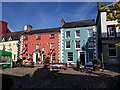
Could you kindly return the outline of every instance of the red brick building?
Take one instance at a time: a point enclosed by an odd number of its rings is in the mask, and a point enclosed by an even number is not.
[[[35,63],[39,61],[42,62],[46,57],[50,57],[50,61],[52,62],[61,60],[60,59],[60,28],[52,28],[50,29],[34,30],[27,30],[27,29],[23,32],[25,32],[24,35],[21,36],[21,53],[22,51],[21,57],[23,57],[21,58],[26,57],[26,59],[32,58],[34,62]]]
[[[7,25],[8,27],[8,23],[3,21],[0,21],[0,35],[12,32],[8,29]]]

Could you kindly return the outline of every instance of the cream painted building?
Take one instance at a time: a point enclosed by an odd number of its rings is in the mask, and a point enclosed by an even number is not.
[[[18,46],[17,48],[18,41],[19,40],[15,41],[10,41],[4,42],[0,42],[0,50],[4,50],[12,53],[12,57],[13,61],[17,61],[18,51]]]

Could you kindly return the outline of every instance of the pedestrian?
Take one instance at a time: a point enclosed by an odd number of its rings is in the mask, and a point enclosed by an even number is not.
[[[80,66],[80,59],[77,59],[77,69],[79,72]]]

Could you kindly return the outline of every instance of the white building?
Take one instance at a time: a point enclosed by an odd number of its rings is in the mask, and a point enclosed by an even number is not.
[[[120,63],[120,48],[115,46],[116,43],[120,42],[120,26],[117,25],[120,24],[119,19],[120,21],[120,10],[118,6],[118,10],[116,7],[116,9],[114,8],[115,4],[118,4],[118,2],[115,3],[113,3],[109,5],[102,7],[101,8],[100,3],[98,3],[99,11],[98,9],[97,24],[97,29],[98,35],[97,33],[98,37],[99,41],[98,40],[99,46],[98,44],[99,53],[99,57],[101,57],[101,53],[103,53],[103,57],[102,57],[104,61],[104,63],[110,63],[115,64]],[[118,11],[119,12],[119,16],[118,13]],[[118,18],[117,16],[118,15]]]

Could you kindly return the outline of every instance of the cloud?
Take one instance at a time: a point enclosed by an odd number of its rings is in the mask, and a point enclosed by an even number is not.
[[[88,17],[92,12],[96,5],[95,3],[88,3],[83,6],[78,7],[78,9],[74,12],[73,17],[74,18],[78,18],[82,20]]]

